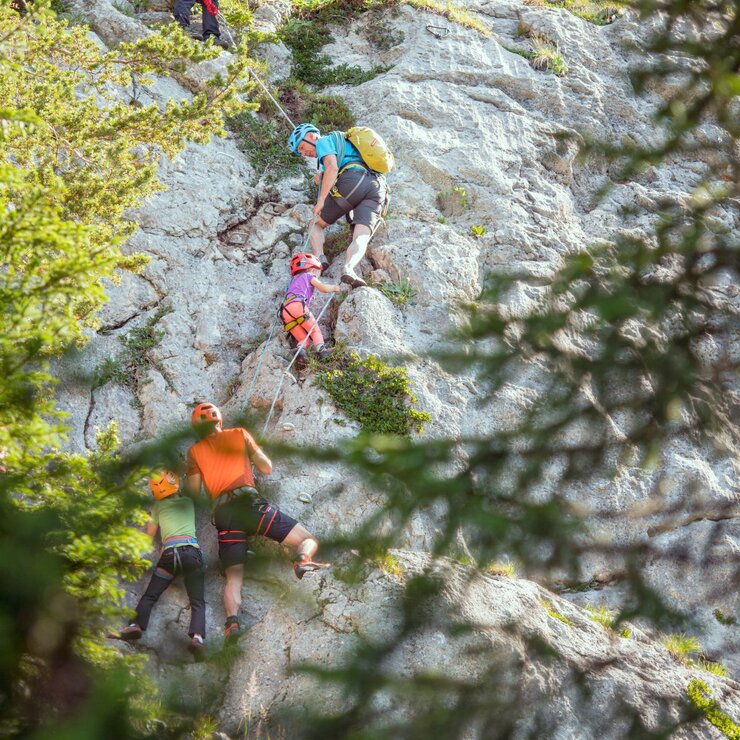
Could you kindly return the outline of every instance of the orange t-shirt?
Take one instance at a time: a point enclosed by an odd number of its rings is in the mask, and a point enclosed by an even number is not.
[[[251,458],[260,448],[245,428],[233,428],[210,434],[192,446],[187,453],[187,475],[199,474],[210,497],[214,499],[226,491],[242,486],[254,486]]]

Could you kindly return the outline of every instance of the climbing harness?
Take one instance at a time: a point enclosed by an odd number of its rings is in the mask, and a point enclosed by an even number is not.
[[[289,364],[282,376],[263,428],[263,436],[265,435],[276,403],[281,391],[285,377],[290,374],[289,372],[301,352],[304,348],[313,331],[319,324],[320,319],[335,296],[331,295],[326,303],[322,308],[311,329],[303,340],[299,343],[298,347]]]
[[[306,306],[305,301],[302,296],[295,296],[291,294],[285,300],[278,309],[278,316],[282,319],[283,312],[286,312],[293,319],[284,325],[284,330],[289,333],[294,327],[299,326],[307,320],[309,313]],[[300,302],[302,306],[302,313],[299,317],[294,315],[288,311],[288,305],[294,302]]]
[[[450,34],[450,28],[431,24],[426,25],[426,30],[438,39],[444,38]],[[438,32],[441,31],[442,33]]]

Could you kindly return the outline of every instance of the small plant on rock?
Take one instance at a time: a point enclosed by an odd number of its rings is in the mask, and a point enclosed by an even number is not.
[[[558,612],[554,607],[552,603],[546,600],[543,600],[540,602],[547,612],[549,616],[569,626],[574,626],[574,623],[569,619],[563,615]]]
[[[484,571],[489,574],[507,577],[512,579],[516,577],[516,570],[514,564],[510,562],[495,561],[484,566]]]
[[[535,70],[542,71],[551,71],[557,76],[565,76],[568,72],[568,67],[557,47],[553,47],[549,41],[544,37],[536,35],[532,36],[533,50],[531,60],[531,65]]]
[[[662,644],[674,657],[683,662],[689,661],[689,656],[696,653],[702,648],[697,638],[683,634],[671,634],[662,639]]]
[[[486,235],[487,231],[485,227],[481,225],[472,225],[470,228],[470,232],[472,236],[479,239]]]
[[[385,283],[378,286],[382,293],[392,301],[398,305],[407,305],[417,295],[417,291],[413,287],[408,279],[404,278],[400,278],[396,283]]]
[[[737,619],[733,616],[731,614],[727,614],[718,608],[713,611],[714,618],[721,624],[727,626],[732,626],[737,625]]]
[[[463,186],[455,186],[449,191],[441,192],[437,194],[437,205],[444,215],[449,217],[461,215],[469,206],[469,202],[466,190]]]
[[[700,659],[697,664],[704,670],[715,675],[723,677],[727,676],[728,674],[727,668],[721,663],[704,659]]]

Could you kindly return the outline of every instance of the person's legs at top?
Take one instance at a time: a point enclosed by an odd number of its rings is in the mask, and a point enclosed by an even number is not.
[[[173,14],[176,21],[184,28],[190,27],[190,15],[192,8],[196,1],[197,0],[175,0]]]
[[[200,0],[203,10],[203,40],[205,41],[210,37],[214,37],[214,40],[220,39],[220,30],[217,18],[209,12],[207,5],[203,0]],[[210,0],[217,11],[218,8],[218,0]]]

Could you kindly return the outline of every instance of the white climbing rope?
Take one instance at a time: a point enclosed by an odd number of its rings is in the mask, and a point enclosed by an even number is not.
[[[284,117],[292,129],[294,129],[295,125],[286,112],[270,92],[266,85],[262,81],[253,69],[249,68],[249,72]]]
[[[322,308],[312,327],[299,345],[291,361],[286,369],[283,373],[277,390],[264,425],[262,434],[265,436],[276,403],[279,397],[285,377],[290,374],[290,370],[300,353],[304,348],[314,329],[318,327],[319,322],[323,314],[332,301],[334,296],[332,294],[326,303]]]
[[[278,308],[266,342],[258,361],[253,377],[251,381],[245,398],[248,405],[248,403],[262,364],[266,352],[272,339],[279,317],[279,310]],[[309,224],[301,249],[301,251],[305,251],[310,241],[310,235],[317,216],[314,214]],[[286,286],[286,291],[288,286]]]

